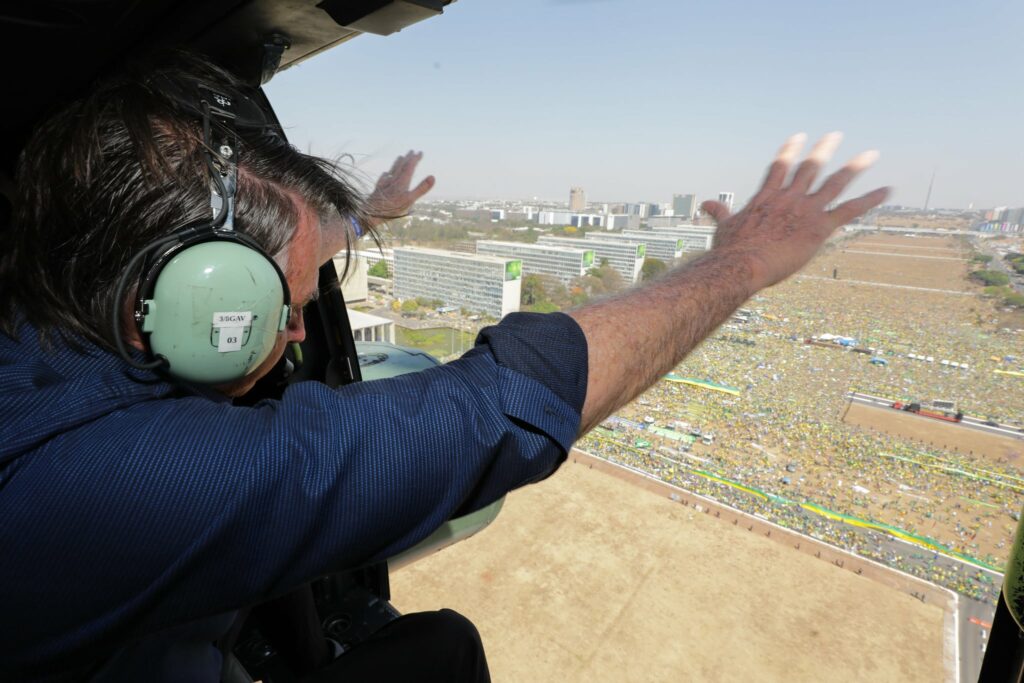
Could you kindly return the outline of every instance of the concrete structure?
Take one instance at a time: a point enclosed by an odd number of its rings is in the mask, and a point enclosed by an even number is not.
[[[374,341],[395,343],[394,323],[390,320],[351,309],[347,309],[355,341]]]
[[[569,210],[573,212],[581,212],[585,210],[586,206],[585,194],[583,188],[579,187],[573,187],[570,189]]]
[[[439,300],[448,306],[454,306],[500,318],[519,309],[521,293],[521,261],[516,259],[452,252],[435,249],[408,247],[396,247],[394,251],[394,296],[402,300],[420,297]]]
[[[620,230],[639,229],[640,223],[640,215],[624,213],[622,214],[610,214],[605,217],[604,227],[608,230]]]
[[[392,249],[387,249],[379,250],[371,248],[369,249],[356,251],[355,254],[366,262],[368,269],[373,267],[376,263],[383,260],[387,268],[389,278],[394,274],[394,258]],[[335,258],[337,264],[337,255]]]
[[[538,212],[538,223],[541,225],[557,225],[566,226],[571,224],[572,212],[568,211],[552,210],[547,210]]]
[[[353,254],[348,265],[348,272],[345,274],[346,262],[344,251],[332,259],[339,277],[343,278],[341,284],[344,301],[350,303],[365,301],[368,297],[368,262],[357,253]]]
[[[543,235],[538,240],[539,244],[555,246],[576,247],[594,250],[596,264],[600,263],[602,259],[607,259],[608,263],[620,273],[627,282],[634,283],[638,280],[646,252],[646,247],[642,242],[622,240],[605,240],[598,238],[565,238]]]
[[[540,274],[552,276],[567,285],[574,279],[582,275],[595,264],[595,255],[593,249],[583,246],[557,246],[538,244],[485,240],[481,240],[476,243],[477,253],[504,257],[521,259],[524,274]]]
[[[683,240],[683,248],[684,252],[708,251],[712,245],[716,228],[712,226],[679,225],[679,226],[662,228],[658,227],[654,228],[649,232],[658,235],[678,238]],[[629,235],[636,238],[640,238],[649,233],[645,231],[629,231]]]
[[[647,220],[647,224],[649,228],[666,227],[674,227],[689,224],[689,219],[684,216],[679,216],[662,214],[660,215],[652,215]]]
[[[697,202],[695,194],[675,194],[672,201],[673,209],[673,216],[679,217],[683,217],[687,220],[692,220],[697,212]]]
[[[585,214],[577,213],[570,216],[570,225],[577,227],[604,227],[605,223],[605,216],[600,214]]]
[[[624,213],[642,218],[646,218],[649,214],[650,209],[652,205],[647,203],[626,203]]]
[[[718,201],[724,204],[732,212],[734,201],[734,192],[729,192],[723,191],[718,194]]]
[[[684,242],[682,238],[655,234],[649,231],[645,233],[638,231],[628,231],[623,233],[587,233],[584,239],[593,240],[620,240],[630,242],[640,242],[646,245],[646,253],[645,258],[656,258],[670,264],[676,259],[681,257],[684,250]]]

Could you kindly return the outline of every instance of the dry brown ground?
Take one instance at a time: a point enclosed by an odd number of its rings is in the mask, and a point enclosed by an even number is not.
[[[843,279],[953,290],[970,289],[964,280],[969,270],[969,262],[956,260],[940,260],[952,257],[944,252],[927,252],[923,250],[893,249],[886,255],[878,254],[852,253],[847,250],[883,252],[882,247],[860,247],[856,241],[846,243],[838,249],[824,253],[803,270],[803,274],[831,277],[833,268],[838,268],[839,281]],[[919,256],[942,258],[915,258]]]
[[[995,461],[1017,467],[1024,466],[1024,441],[1017,439],[990,434],[975,429],[895,410],[869,406],[851,402],[844,412],[843,421],[849,423],[904,437],[943,449],[983,455]]]
[[[474,537],[395,573],[391,578],[392,600],[403,612],[452,607],[471,618],[481,630],[495,683],[530,681],[807,681],[934,681],[943,680],[943,609],[852,573],[608,475],[570,462],[549,480],[511,494],[502,513],[490,528]]]
[[[961,250],[958,241],[949,237],[941,236],[926,236],[911,238],[901,235],[895,235],[883,233],[869,233],[858,236],[858,241],[865,242],[873,242],[894,245],[904,245],[909,247],[928,248],[939,248]]]

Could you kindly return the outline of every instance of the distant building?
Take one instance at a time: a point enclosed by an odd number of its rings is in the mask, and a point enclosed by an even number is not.
[[[394,323],[390,320],[351,309],[347,309],[350,323],[355,341],[373,341],[395,343]]]
[[[605,216],[598,214],[581,214],[577,213],[570,216],[570,225],[577,227],[604,227]]]
[[[571,225],[571,220],[572,212],[556,210],[547,210],[538,212],[538,223],[542,225]]]
[[[570,189],[569,208],[570,212],[583,212],[586,208],[586,201],[584,191],[582,187],[573,187]]]
[[[725,205],[732,212],[734,201],[734,192],[727,192],[723,191],[718,194],[718,201]]]
[[[623,240],[609,240],[577,238],[567,238],[542,235],[538,240],[539,244],[556,246],[577,247],[593,250],[597,265],[605,258],[611,267],[615,268],[628,283],[635,283],[638,279],[645,255],[647,249],[643,243]]]
[[[633,216],[637,216],[640,218],[645,218],[648,216],[651,205],[647,203],[627,203],[624,208],[624,213]]]
[[[692,220],[697,212],[697,202],[695,194],[677,194],[673,196],[672,206],[673,216],[679,217],[683,217],[687,220]]]
[[[633,214],[610,214],[605,217],[605,221],[604,225],[607,230],[616,230],[639,229],[640,223],[640,216]]]
[[[524,274],[540,274],[552,276],[567,285],[574,279],[586,273],[587,269],[593,267],[595,256],[593,250],[585,246],[564,246],[488,240],[480,240],[476,242],[477,253],[520,259]]]
[[[645,258],[656,258],[670,264],[676,259],[681,257],[684,250],[683,238],[674,237],[657,234],[650,231],[625,231],[621,233],[586,233],[585,240],[620,240],[634,243],[639,242],[646,245]]]
[[[339,277],[342,278],[341,285],[344,301],[350,303],[365,301],[368,297],[368,262],[357,253],[353,253],[348,263],[348,268],[346,274],[346,259],[344,251],[332,258]]]
[[[386,266],[389,277],[393,275],[394,269],[394,257],[392,249],[388,249],[378,250],[372,247],[365,250],[358,250],[353,253],[366,262],[368,269],[372,268],[379,261],[384,261]],[[335,263],[338,264],[339,257],[343,264],[344,256],[343,253],[335,257]],[[339,275],[342,269],[338,268]]]
[[[521,260],[414,247],[395,247],[394,252],[394,296],[399,299],[427,298],[441,300],[445,306],[455,306],[499,318],[519,310],[521,294]]]
[[[685,225],[689,225],[689,220],[685,216],[665,215],[651,215],[647,221],[647,225],[652,228],[661,227],[671,227]]]
[[[683,240],[683,247],[685,252],[707,251],[711,248],[716,230],[715,226],[705,226],[683,225],[670,227],[657,227],[652,229],[653,234],[675,237]]]
[[[506,216],[506,211],[503,209],[490,209],[490,221],[498,221],[505,220]]]

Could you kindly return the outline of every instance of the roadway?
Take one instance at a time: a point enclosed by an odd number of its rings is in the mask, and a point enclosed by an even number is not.
[[[958,621],[960,672],[962,683],[972,683],[978,680],[991,626],[996,607],[961,595],[958,600]]]
[[[964,415],[960,425],[995,435],[1020,439],[1024,439],[1024,433],[1019,429],[1011,426],[998,424],[989,424],[983,419],[971,416]],[[865,405],[892,409],[895,402],[890,399],[857,392],[851,392],[847,395],[851,401]],[[923,419],[931,420],[936,419],[907,412],[907,414]]]

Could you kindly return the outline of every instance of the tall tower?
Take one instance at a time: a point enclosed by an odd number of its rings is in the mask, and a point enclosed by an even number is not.
[[[933,188],[935,176],[937,171],[937,167],[933,171],[930,181],[924,205],[924,211],[928,211],[930,203],[930,198]]]
[[[674,216],[685,216],[687,220],[691,220],[695,216],[697,209],[696,197],[692,194],[688,194],[682,195],[678,194],[674,194],[672,203]]]
[[[580,212],[585,210],[586,206],[585,194],[583,188],[579,187],[570,187],[569,210],[573,212]]]
[[[731,213],[733,208],[734,198],[734,193],[722,191],[718,195],[718,201],[725,205]]]

